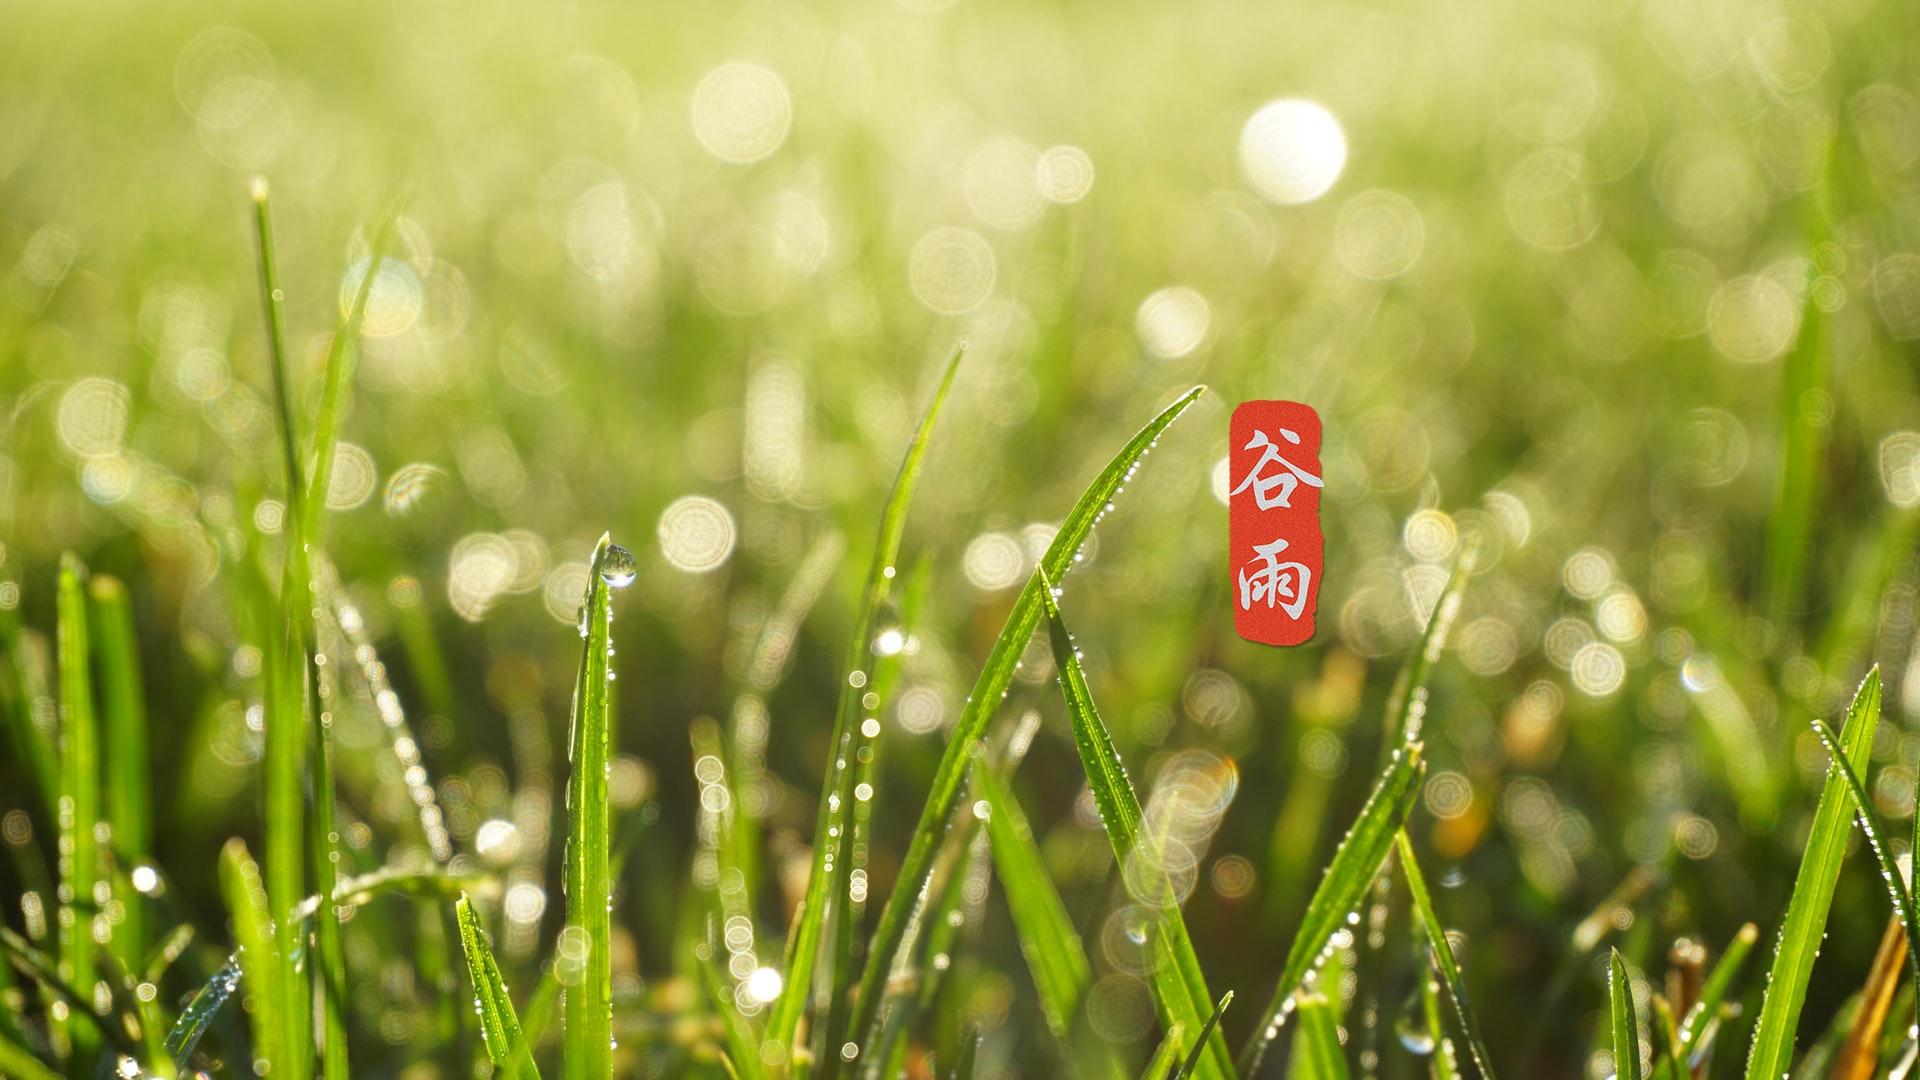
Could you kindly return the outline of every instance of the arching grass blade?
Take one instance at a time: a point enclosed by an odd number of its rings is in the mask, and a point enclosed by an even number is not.
[[[1637,1014],[1633,1000],[1630,978],[1619,950],[1611,949],[1609,965],[1609,1009],[1612,1051],[1618,1080],[1643,1080],[1642,1063]]]
[[[1238,1061],[1241,1076],[1253,1077],[1271,1041],[1276,1037],[1287,1016],[1291,998],[1313,974],[1332,935],[1347,923],[1348,914],[1357,910],[1418,793],[1418,780],[1424,771],[1420,743],[1413,742],[1395,750],[1361,812],[1338,847],[1310,903],[1291,946],[1272,999]]]
[[[1830,769],[1821,793],[1776,946],[1761,1009],[1755,1025],[1746,1070],[1747,1080],[1775,1080],[1790,1070],[1797,1026],[1844,857],[1853,802],[1845,777],[1836,769]],[[1870,671],[1854,697],[1838,740],[1846,758],[1858,768],[1867,762],[1878,721],[1881,689],[1878,667]]]
[[[517,1068],[537,1079],[538,1069],[533,1066],[511,998],[484,930],[466,894],[462,893],[455,906],[456,919],[479,1017],[482,1035],[489,1059],[497,1070],[504,1071]]]
[[[1467,997],[1464,981],[1445,930],[1435,911],[1427,883],[1405,828],[1396,831],[1396,843],[1401,864],[1406,876],[1416,915],[1422,925],[1434,965],[1439,971],[1477,1069],[1486,1080],[1493,1080],[1494,1074],[1489,1055]],[[1441,1037],[1441,1032],[1435,1032],[1436,1043]]]
[[[1915,912],[1913,895],[1905,877],[1895,861],[1893,851],[1871,808],[1872,804],[1860,777],[1839,746],[1837,738],[1824,722],[1814,719],[1811,725],[1828,754],[1834,770],[1843,778],[1856,812],[1855,817],[1867,837],[1881,875],[1891,897],[1894,917],[1900,921],[1904,932],[1908,965],[1920,987],[1920,913]],[[1913,1023],[1920,1032],[1920,994],[1916,994]]]
[[[165,1047],[178,1071],[185,1072],[200,1041],[226,1002],[238,987],[242,978],[242,967],[236,957],[229,960],[204,984],[197,990],[177,1018],[166,1039]]]
[[[569,1080],[605,1080],[612,1075],[611,951],[608,780],[610,741],[608,685],[611,613],[607,564],[612,551],[631,559],[603,533],[593,552],[584,602],[583,651],[572,707],[568,798],[570,829],[566,850],[567,919],[555,964],[579,965],[578,978],[566,978],[564,1074]]]
[[[59,1080],[59,1075],[25,1049],[8,1038],[0,1037],[0,1076],[12,1077],[16,1080]]]
[[[850,1031],[858,1041],[855,1054],[876,1035],[886,975],[907,932],[910,918],[931,870],[935,848],[956,803],[969,766],[972,745],[984,732],[1042,615],[1042,576],[1057,582],[1063,578],[1095,524],[1156,441],[1205,390],[1196,387],[1182,395],[1137,433],[1094,479],[1064,519],[1041,562],[1040,571],[1024,586],[974,685],[949,740],[918,823],[867,950]]]
[[[787,941],[785,993],[772,1006],[765,1035],[784,1061],[797,1049],[793,1042],[799,1020],[810,999],[826,923],[844,897],[833,895],[833,881],[844,876],[827,869],[848,865],[836,841],[833,805],[850,806],[851,762],[855,760],[853,745],[861,711],[862,688],[842,683],[813,841],[811,866],[803,901],[797,906]],[[891,592],[908,511],[934,427],[946,401],[965,350],[964,343],[954,350],[906,451],[885,502],[860,610],[847,651],[847,671],[873,671],[879,625]],[[826,973],[837,981],[851,980],[844,957],[835,957],[835,970]],[[848,837],[851,831],[842,827],[840,837]]]
[[[1061,616],[1049,579],[1043,577],[1041,598],[1049,620],[1053,652],[1080,759],[1118,866],[1124,874],[1140,849],[1143,813],[1139,799],[1091,695],[1072,640]],[[1137,898],[1158,914],[1150,934],[1157,961],[1148,977],[1166,1029],[1179,1025],[1200,1033],[1190,1060],[1201,1076],[1233,1076],[1232,1067],[1225,1041],[1204,1019],[1213,1004],[1179,908],[1179,900],[1163,880],[1144,886],[1156,894]]]

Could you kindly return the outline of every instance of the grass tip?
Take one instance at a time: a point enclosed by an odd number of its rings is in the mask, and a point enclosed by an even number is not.
[[[265,203],[269,195],[269,187],[267,179],[262,175],[256,175],[249,181],[249,195],[255,203]]]

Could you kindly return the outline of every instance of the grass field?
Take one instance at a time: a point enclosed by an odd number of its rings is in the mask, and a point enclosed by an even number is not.
[[[1910,12],[1871,0],[1442,5],[887,0],[691,5],[446,3],[32,5],[0,0],[0,1077],[1277,1077],[1904,1078],[1920,1041],[1920,910],[1911,880],[1920,816],[1920,79]],[[1258,397],[1308,401],[1324,420],[1326,564],[1313,643],[1274,650],[1235,637],[1225,554],[1228,413]]]

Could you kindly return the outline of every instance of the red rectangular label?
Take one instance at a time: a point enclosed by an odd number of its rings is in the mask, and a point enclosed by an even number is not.
[[[1322,434],[1320,419],[1310,406],[1292,401],[1256,400],[1241,403],[1231,416],[1229,438],[1229,575],[1236,630],[1245,640],[1272,645],[1297,645],[1313,638],[1323,558],[1323,539],[1320,525],[1321,469],[1319,457]]]

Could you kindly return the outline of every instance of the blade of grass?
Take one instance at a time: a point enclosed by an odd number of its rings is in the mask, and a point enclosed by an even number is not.
[[[242,968],[237,958],[228,961],[204,984],[198,989],[178,1016],[166,1039],[165,1048],[172,1056],[176,1069],[185,1072],[191,1058],[200,1041],[228,999],[239,986],[242,976]]]
[[[929,875],[937,842],[952,814],[970,763],[971,746],[983,733],[1011,681],[1018,662],[1042,616],[1043,575],[1036,572],[1023,589],[998,636],[951,733],[920,818],[867,949],[849,1032],[855,1037],[854,1056],[877,1035],[886,976],[905,937]],[[1197,386],[1183,394],[1138,432],[1095,478],[1069,512],[1039,565],[1046,578],[1057,581],[1064,577],[1097,522],[1160,436],[1205,390]]]
[[[1348,914],[1356,911],[1385,858],[1417,794],[1424,769],[1421,744],[1413,741],[1394,751],[1383,774],[1331,860],[1296,933],[1272,999],[1239,1059],[1240,1074],[1253,1077],[1265,1052],[1285,1022],[1295,992],[1301,989],[1324,961],[1328,943],[1334,933],[1347,924]]]
[[[1443,925],[1437,916],[1426,881],[1404,826],[1396,832],[1395,839],[1401,864],[1406,876],[1416,915],[1422,926],[1431,951],[1432,962],[1441,975],[1477,1069],[1486,1080],[1493,1080],[1495,1074],[1477,1022],[1467,997],[1464,980]]]
[[[1069,1026],[1091,981],[1091,965],[1058,891],[1047,872],[1027,820],[1007,782],[985,758],[984,744],[976,744],[976,761],[972,777],[976,793],[989,807],[986,823],[996,870],[1050,1031],[1065,1047]]]
[[[1655,1037],[1654,1066],[1650,1074],[1656,1080],[1687,1080],[1691,1075],[1685,1064],[1678,1033],[1678,1024],[1669,1003],[1663,995],[1656,993],[1652,998],[1654,1017],[1653,1033]]]
[[[1223,994],[1206,1021],[1191,1052],[1175,1075],[1175,1080],[1186,1080],[1195,1074],[1200,1065],[1203,1052],[1213,1033],[1217,1028],[1226,1009],[1231,1003],[1234,997],[1234,992],[1230,990]]]
[[[241,977],[253,1000],[250,1016],[256,1062],[266,1062],[268,1076],[277,1058],[284,1061],[285,1045],[300,1028],[297,1018],[285,1012],[286,995],[281,985],[285,970],[269,912],[269,901],[259,869],[240,838],[228,840],[221,853],[220,878],[235,936]]]
[[[32,943],[11,929],[0,924],[0,950],[23,973],[40,985],[44,999],[50,1004],[57,1001],[64,1003],[70,1015],[83,1020],[76,1028],[83,1027],[92,1032],[96,1046],[102,1037],[120,1053],[135,1055],[139,1050],[122,1025],[108,1022],[106,1017],[95,1011],[92,993],[84,991],[64,978],[58,969],[57,961],[34,947]],[[69,1059],[69,1067],[74,1068],[74,1062]]]
[[[463,891],[455,906],[455,913],[486,1051],[496,1070],[504,1071],[515,1068],[526,1070],[537,1080],[539,1073],[532,1063],[510,995],[484,930],[468,896]]]
[[[1758,937],[1758,927],[1752,923],[1746,923],[1735,935],[1709,974],[1698,999],[1688,1011],[1681,1025],[1680,1036],[1682,1056],[1691,1061],[1703,1044],[1706,1033],[1711,1030],[1731,987],[1744,965]]]
[[[1901,921],[1896,917],[1890,919],[1861,992],[1861,1007],[1848,1030],[1830,1073],[1831,1080],[1871,1080],[1879,1066],[1882,1035],[1901,979],[1902,957],[1910,951],[1909,935]]]
[[[773,1004],[765,1037],[777,1047],[780,1060],[789,1060],[798,1047],[794,1040],[801,1016],[810,999],[827,918],[833,916],[833,868],[847,865],[835,835],[837,816],[834,808],[850,806],[850,770],[863,692],[849,681],[841,686],[829,748],[829,760],[813,839],[812,860],[804,898],[797,907],[787,941],[785,993]],[[888,604],[907,515],[935,424],[944,406],[966,348],[964,342],[955,349],[909,443],[883,508],[862,604],[847,651],[848,671],[873,671],[879,620]],[[836,956],[834,970],[824,973],[839,982],[849,978],[843,958]]]
[[[1637,1015],[1633,1000],[1630,978],[1619,950],[1615,948],[1610,951],[1609,970],[1609,1007],[1612,1050],[1617,1078],[1621,1080],[1642,1080],[1641,1055]]]
[[[1825,391],[1825,314],[1817,302],[1813,284],[1819,270],[1809,258],[1798,337],[1781,367],[1780,415],[1784,433],[1776,506],[1768,524],[1765,567],[1767,611],[1775,626],[1784,630],[1799,608],[1818,489],[1817,481],[1825,442],[1825,421],[1812,401]],[[1816,205],[1809,251],[1824,242],[1828,231],[1824,212]],[[1815,192],[1815,204],[1824,200]]]
[[[1795,1033],[1844,858],[1852,803],[1844,776],[1836,769],[1829,769],[1814,815],[1779,936],[1749,1051],[1746,1073],[1748,1080],[1775,1080],[1790,1070]],[[1867,762],[1878,721],[1881,689],[1878,667],[1869,672],[1850,704],[1840,741],[1848,760],[1859,766]]]
[[[612,1075],[611,953],[608,782],[610,742],[608,698],[611,610],[608,560],[632,558],[602,534],[593,553],[583,605],[583,650],[572,710],[568,799],[570,826],[565,859],[567,919],[556,963],[579,967],[577,976],[562,979],[566,983],[564,1073],[568,1080],[605,1080]]]
[[[731,1073],[738,1080],[757,1080],[762,1074],[762,1064],[759,1057],[758,1042],[736,1004],[731,982],[721,968],[710,945],[703,942],[696,952],[702,984],[714,1013],[720,1018],[727,1047],[727,1057],[732,1063]]]
[[[1916,913],[1912,894],[1905,877],[1894,860],[1894,854],[1871,808],[1871,801],[1857,772],[1840,749],[1835,735],[1822,721],[1814,719],[1811,725],[1828,754],[1834,768],[1844,780],[1856,812],[1855,816],[1868,840],[1892,903],[1894,918],[1900,922],[1904,931],[1908,964],[1915,977],[1916,986],[1920,986],[1920,913]],[[1916,995],[1913,1025],[1920,1031],[1920,995]]]
[[[1459,1068],[1453,1042],[1447,1033],[1441,1007],[1438,980],[1433,972],[1430,957],[1431,946],[1426,939],[1426,934],[1422,932],[1416,935],[1414,946],[1422,968],[1417,987],[1425,1027],[1431,1043],[1431,1080],[1458,1080]]]
[[[1465,585],[1474,565],[1477,547],[1470,541],[1463,548],[1427,619],[1417,648],[1397,678],[1389,700],[1384,746],[1387,752],[1420,739],[1429,696],[1427,681],[1430,670],[1444,649],[1449,632],[1461,606]]]
[[[1139,799],[1091,695],[1075,647],[1056,602],[1050,579],[1043,576],[1041,598],[1048,618],[1053,653],[1073,729],[1075,744],[1118,867],[1127,868],[1135,858],[1140,846],[1143,814]],[[1192,1060],[1206,1076],[1233,1076],[1230,1057],[1223,1037],[1202,1019],[1213,1004],[1181,914],[1178,900],[1163,883],[1164,895],[1139,898],[1158,912],[1152,943],[1158,960],[1148,978],[1166,1028],[1180,1024],[1200,1033]]]
[[[1289,1080],[1347,1080],[1350,1073],[1339,1038],[1335,1009],[1325,996],[1317,993],[1299,995],[1296,1007],[1298,1019],[1294,1041],[1294,1053],[1288,1073]]]
[[[100,803],[96,724],[91,685],[88,622],[84,588],[85,568],[70,552],[61,559],[57,598],[57,654],[61,743],[59,804],[61,911],[59,921],[59,970],[62,977],[84,996],[80,1007],[92,1011],[91,992],[96,981],[95,892],[100,872],[96,832]],[[97,1043],[89,1026],[71,1025],[56,1017],[56,1028],[72,1039],[73,1063],[88,1068]]]
[[[29,651],[29,637],[21,629],[17,607],[0,608],[0,653],[5,655],[10,680],[0,679],[0,704],[4,704],[12,751],[24,765],[49,820],[58,820],[57,791],[59,783],[59,763],[57,731],[49,729],[35,705],[44,695],[45,675],[43,668]]]
[[[147,715],[127,589],[117,578],[96,574],[89,583],[92,627],[98,649],[106,743],[106,816],[112,827],[112,841],[122,867],[136,867],[150,855],[152,838]],[[127,968],[136,967],[147,951],[146,906],[139,895],[130,893],[122,907],[123,917],[112,938],[112,947]]]
[[[1179,1061],[1186,1028],[1178,1024],[1169,1029],[1145,1067],[1139,1075],[1141,1080],[1167,1080]]]

